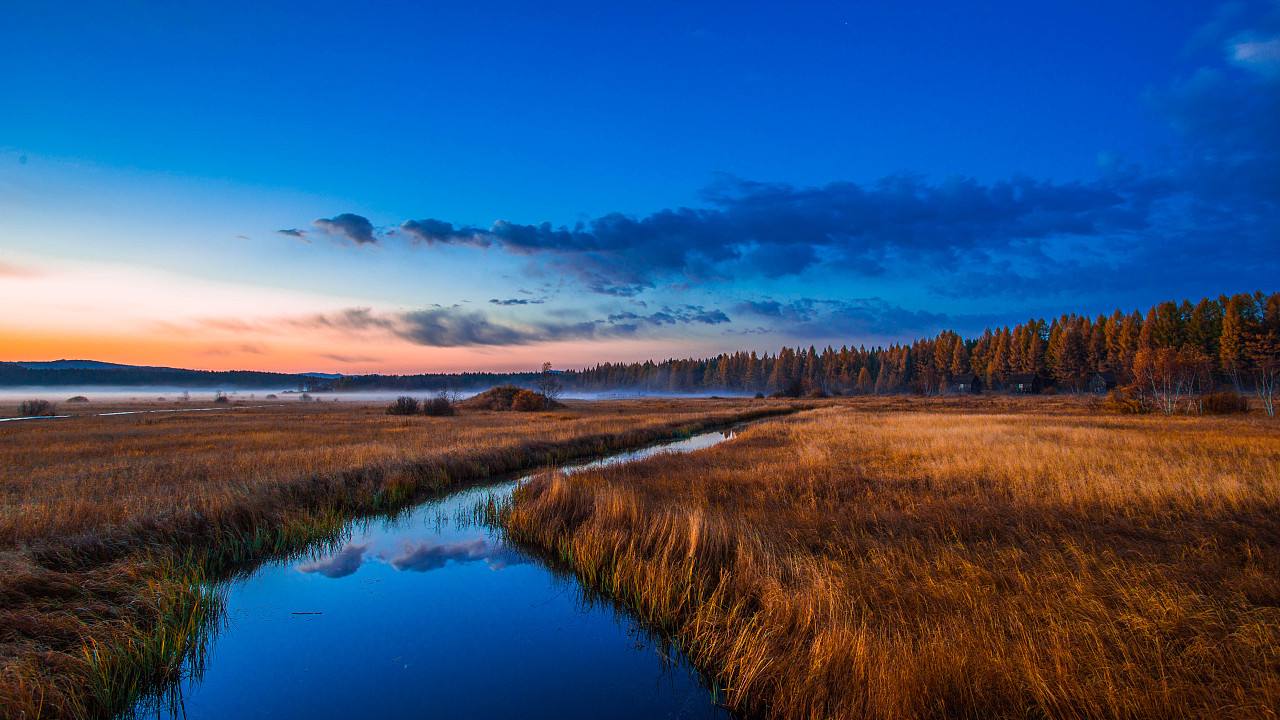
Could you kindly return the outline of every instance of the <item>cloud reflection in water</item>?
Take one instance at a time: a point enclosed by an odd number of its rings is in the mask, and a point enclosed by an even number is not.
[[[298,571],[306,574],[317,573],[330,578],[340,578],[353,574],[363,564],[365,551],[369,548],[369,543],[359,544],[352,543],[345,546],[337,553],[329,557],[296,566]]]
[[[409,542],[404,545],[400,553],[391,558],[382,553],[375,557],[387,561],[395,570],[425,572],[445,567],[449,562],[462,563],[484,561],[491,570],[500,570],[509,566],[529,563],[526,557],[502,544],[491,542],[483,538],[477,538],[470,540],[447,543],[437,543],[429,541]],[[332,556],[298,565],[296,569],[305,574],[317,573],[330,578],[341,578],[353,574],[370,556],[366,557],[370,543],[353,543],[345,546]]]

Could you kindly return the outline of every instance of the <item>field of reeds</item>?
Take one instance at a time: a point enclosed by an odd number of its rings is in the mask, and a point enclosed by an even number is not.
[[[523,486],[495,515],[514,540],[545,552],[673,638],[699,667],[722,685],[728,704],[746,716],[789,718],[1273,718],[1280,714],[1280,425],[1259,415],[1226,417],[1104,416],[1077,401],[982,399],[973,401],[881,400],[847,402],[751,426],[734,440],[700,453],[667,456],[568,476],[544,475]]]
[[[0,424],[0,718],[102,717],[126,707],[138,697],[161,689],[200,648],[201,635],[216,603],[209,582],[253,562],[297,550],[336,531],[349,518],[392,510],[459,484],[634,447],[720,425],[790,410],[786,403],[751,401],[655,401],[576,403],[554,411],[526,413],[467,411],[451,417],[390,416],[381,405],[295,402],[264,407],[234,406],[224,411],[96,417],[78,408],[76,417]]]

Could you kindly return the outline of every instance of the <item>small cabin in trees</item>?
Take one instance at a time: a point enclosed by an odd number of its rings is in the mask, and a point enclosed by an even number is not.
[[[1116,375],[1110,371],[1103,371],[1094,374],[1088,380],[1087,387],[1090,392],[1097,394],[1104,394],[1117,386]]]
[[[1009,376],[1006,383],[1009,390],[1014,393],[1021,394],[1031,394],[1038,393],[1041,388],[1040,378],[1034,373],[1014,373]]]
[[[972,373],[957,376],[952,383],[952,391],[955,393],[965,394],[982,392],[982,381],[980,377]]]

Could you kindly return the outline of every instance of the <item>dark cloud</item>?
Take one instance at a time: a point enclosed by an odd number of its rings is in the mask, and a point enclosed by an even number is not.
[[[329,557],[311,562],[298,565],[297,570],[303,573],[318,573],[330,578],[341,578],[352,574],[357,571],[364,561],[364,555],[368,548],[368,544],[348,544],[337,553]]]
[[[511,298],[505,299],[491,298],[489,303],[501,306],[517,306],[542,304],[547,301],[543,298]]]
[[[882,274],[895,259],[909,255],[913,262],[954,263],[968,251],[1026,253],[1028,243],[1060,235],[1095,235],[1143,230],[1148,223],[1143,189],[1115,178],[1095,183],[1055,183],[1021,178],[989,185],[964,178],[936,184],[914,177],[892,177],[869,187],[847,182],[811,188],[725,179],[704,194],[710,207],[664,210],[639,219],[613,213],[569,228],[499,222],[486,229],[434,220],[413,221],[415,238],[424,243],[499,247],[516,255],[546,255],[555,268],[577,276],[591,291],[618,296],[633,296],[667,278],[714,278],[751,274],[768,277],[794,276],[827,261],[869,275]]]
[[[279,234],[298,239],[305,239],[307,233],[303,230],[295,228],[289,228],[287,229],[280,229],[276,231]]]
[[[523,564],[529,561],[518,553],[499,543],[491,543],[481,538],[473,540],[439,544],[430,542],[412,543],[405,546],[400,554],[389,560],[390,564],[398,570],[406,570],[418,572],[426,572],[443,568],[448,562],[465,563],[484,561],[492,569],[497,570],[513,565]]]
[[[378,241],[374,234],[374,229],[370,221],[365,217],[350,213],[343,213],[331,218],[322,218],[314,220],[312,224],[321,231],[340,239],[344,239],[356,245],[365,245],[376,244]]]

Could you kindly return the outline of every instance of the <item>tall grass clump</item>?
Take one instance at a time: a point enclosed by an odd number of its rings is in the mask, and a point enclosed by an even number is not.
[[[784,718],[1268,718],[1280,706],[1280,438],[1262,418],[1099,416],[1084,413],[860,412],[844,406],[759,425],[706,452],[664,457],[567,476],[541,476],[520,487],[499,520],[515,541],[539,547],[564,561],[586,583],[613,596],[680,643],[694,663],[724,686],[729,705],[748,716]]]

